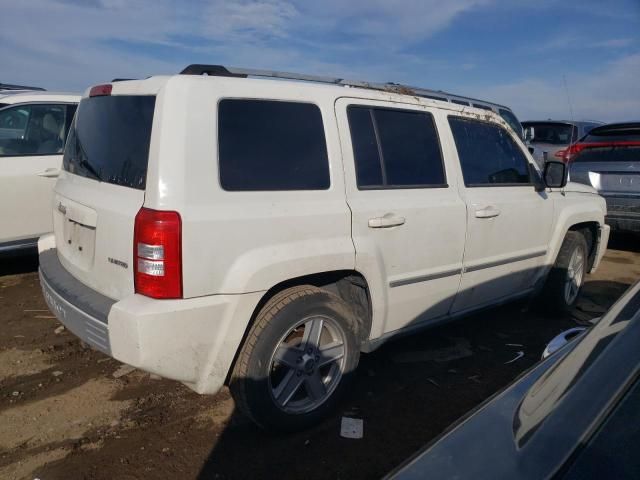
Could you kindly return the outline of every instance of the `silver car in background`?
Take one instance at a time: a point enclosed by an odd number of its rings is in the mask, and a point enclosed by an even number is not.
[[[570,145],[586,135],[590,130],[604,124],[596,121],[543,120],[545,121],[528,121],[522,122],[525,140],[530,147],[531,152],[538,165],[543,168],[545,162],[549,160],[562,160],[566,150]]]
[[[635,232],[640,233],[640,122],[603,125],[591,130],[588,135],[570,147],[565,156],[569,164],[570,180],[592,186],[606,199],[608,212],[607,222],[613,230]]]

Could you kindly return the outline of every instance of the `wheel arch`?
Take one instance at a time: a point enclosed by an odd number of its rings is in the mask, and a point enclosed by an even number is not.
[[[372,325],[372,305],[369,285],[364,275],[356,270],[343,269],[319,272],[287,279],[274,285],[265,292],[258,302],[253,311],[229,369],[225,383],[228,384],[239,354],[259,312],[273,296],[289,288],[304,285],[311,285],[328,291],[340,297],[353,309],[354,315],[358,322],[357,326],[357,340],[361,344],[368,340]]]
[[[588,221],[574,224],[567,230],[578,232],[584,236],[587,243],[588,251],[588,265],[587,272],[590,271],[594,263],[596,255],[600,228],[600,224],[596,221]]]

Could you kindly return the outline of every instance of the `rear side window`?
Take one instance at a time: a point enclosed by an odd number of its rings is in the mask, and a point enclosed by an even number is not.
[[[480,186],[502,186],[529,184],[530,180],[529,166],[524,154],[505,129],[497,125],[485,122],[450,116],[449,121],[461,164],[465,185],[469,187]]]
[[[350,105],[347,110],[355,161],[358,189],[408,188],[446,187],[446,183],[441,151],[436,128],[431,114],[417,111]]]
[[[64,155],[63,168],[71,173],[104,182],[144,190],[146,185],[146,178],[151,134],[155,103],[155,96],[136,96],[117,95],[84,98],[80,103],[67,142]]]
[[[24,156],[61,155],[63,151],[66,137],[73,114],[76,106],[61,104],[25,104],[6,108],[0,111],[0,156]]]
[[[226,99],[221,101],[218,108],[219,122],[218,131],[220,183],[223,189],[230,191],[325,190],[330,186],[329,164],[321,112],[315,104],[278,101]]]

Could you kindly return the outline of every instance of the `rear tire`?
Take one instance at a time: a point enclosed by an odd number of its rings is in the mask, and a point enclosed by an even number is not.
[[[545,307],[550,313],[563,314],[567,313],[575,306],[586,275],[588,258],[588,248],[586,240],[582,233],[575,231],[569,231],[566,235],[554,264],[549,274],[541,296]]]
[[[319,288],[305,285],[289,288],[277,294],[262,307],[241,349],[231,378],[230,389],[239,409],[260,426],[269,429],[285,431],[293,431],[305,429],[321,421],[335,406],[346,387],[359,361],[359,349],[356,339],[355,327],[357,323],[352,311],[340,297]]]

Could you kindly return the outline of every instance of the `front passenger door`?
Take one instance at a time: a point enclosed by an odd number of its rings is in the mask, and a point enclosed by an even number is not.
[[[454,313],[485,306],[526,292],[532,287],[543,264],[549,242],[553,217],[553,202],[544,191],[536,191],[533,175],[537,175],[520,145],[509,131],[498,124],[460,116],[449,116],[448,120],[462,171],[463,183],[459,188],[467,206],[467,233],[461,286],[452,308]]]

